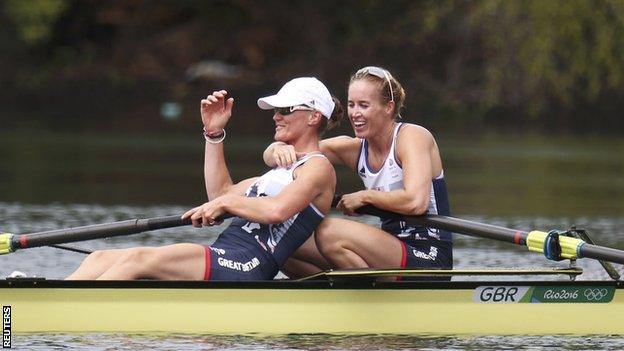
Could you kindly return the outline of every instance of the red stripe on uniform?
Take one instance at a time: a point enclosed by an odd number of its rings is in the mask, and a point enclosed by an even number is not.
[[[208,246],[204,246],[205,256],[205,267],[204,280],[206,280],[206,281],[210,279],[211,265],[211,251]]]
[[[400,268],[404,268],[406,267],[407,259],[407,251],[406,244],[402,241],[400,241],[401,245],[402,252],[402,256]]]
[[[402,241],[400,241],[401,245],[402,256],[401,261],[400,268],[405,268],[407,263],[407,251],[406,244]],[[402,277],[401,276],[397,276],[396,279],[396,281],[401,281],[402,279]]]

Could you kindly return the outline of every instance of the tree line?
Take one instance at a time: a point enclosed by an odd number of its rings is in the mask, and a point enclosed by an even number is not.
[[[0,119],[6,125],[20,124],[19,116],[32,115],[29,123],[44,127],[67,125],[82,127],[95,124],[116,128],[140,128],[158,112],[162,101],[176,101],[187,111],[195,111],[198,98],[223,85],[250,98],[239,101],[242,110],[252,112],[254,100],[294,76],[314,75],[324,80],[344,102],[349,75],[363,65],[386,66],[407,88],[405,119],[441,128],[472,131],[491,127],[515,130],[539,130],[547,132],[624,133],[624,124],[618,113],[624,106],[624,0],[481,0],[469,1],[437,0],[254,1],[248,0],[215,1],[81,0],[1,0],[0,5],[0,78],[2,85],[0,100],[6,108]],[[240,126],[254,131],[254,122]],[[192,124],[183,120],[180,128]]]

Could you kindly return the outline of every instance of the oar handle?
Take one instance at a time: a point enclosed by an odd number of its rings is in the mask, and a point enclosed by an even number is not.
[[[171,216],[159,217],[147,219],[147,225],[149,229],[147,230],[154,230],[168,228],[176,227],[180,226],[191,225],[192,223],[190,219],[186,219],[184,220],[179,217],[181,216],[173,215]]]

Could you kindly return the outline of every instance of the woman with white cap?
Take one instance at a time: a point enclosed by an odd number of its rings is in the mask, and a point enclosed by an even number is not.
[[[305,154],[290,167],[273,169],[261,176],[233,184],[225,163],[223,148],[226,124],[231,117],[234,99],[228,98],[226,90],[216,91],[201,101],[201,114],[206,142],[204,167],[205,183],[209,201],[186,212],[181,218],[190,218],[196,227],[212,226],[226,213],[235,217],[212,245],[207,246],[193,243],[184,243],[158,247],[144,247],[93,252],[68,279],[107,279],[111,280],[130,279],[199,280],[262,280],[273,279],[285,261],[312,233],[330,209],[336,183],[334,170],[329,161],[319,151],[319,138],[324,129],[334,127],[343,115],[339,101],[333,98],[323,83],[313,77],[295,78],[285,84],[277,94],[259,99],[258,104],[261,109],[274,109],[275,140],[291,145]]]
[[[432,134],[426,129],[418,125],[400,122],[400,112],[405,99],[405,92],[400,83],[385,68],[370,66],[359,70],[351,77],[348,92],[348,115],[356,137],[341,136],[320,141],[320,149],[334,165],[344,165],[354,170],[361,177],[366,189],[343,196],[337,206],[344,214],[352,216],[357,209],[365,205],[372,205],[381,209],[403,215],[420,215],[425,213],[451,215],[439,149]],[[410,225],[395,217],[381,218],[381,228],[351,220],[339,218],[327,218],[318,227],[315,234],[292,257],[286,265],[290,276],[304,276],[329,268],[400,268],[411,267],[452,269],[452,234],[447,231]],[[263,156],[268,165],[288,166],[300,156],[299,151],[294,145],[286,145],[278,141],[269,146]]]

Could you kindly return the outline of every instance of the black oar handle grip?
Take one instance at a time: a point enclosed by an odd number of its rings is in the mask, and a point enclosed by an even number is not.
[[[359,214],[368,215],[385,218],[389,218],[398,219],[402,218],[403,216],[399,214],[383,210],[380,209],[371,205],[367,205],[357,209],[355,212]],[[332,202],[332,207],[336,207],[341,199],[343,194],[336,194]]]
[[[147,219],[148,230],[154,230],[175,227],[189,225],[193,222],[189,219],[181,219],[181,217],[177,215],[173,215],[171,216],[159,217],[155,218]],[[217,218],[216,222],[219,222],[234,216],[230,214],[226,214]]]
[[[147,225],[150,230],[154,230],[175,227],[189,225],[193,224],[190,219],[183,219],[178,215],[173,215],[171,216],[159,217],[155,218],[147,219]]]
[[[358,208],[355,212],[359,214],[369,215],[378,217],[383,218],[400,219],[404,217],[405,216],[395,213],[379,209],[379,208],[369,205],[365,205],[365,206]]]

